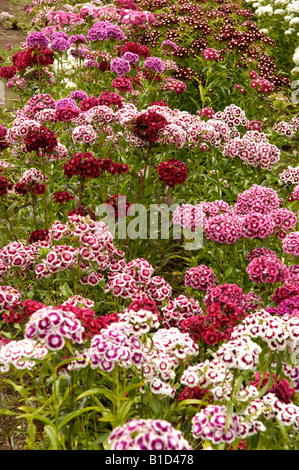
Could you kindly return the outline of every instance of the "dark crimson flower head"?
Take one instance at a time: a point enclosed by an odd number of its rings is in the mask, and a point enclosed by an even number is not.
[[[85,153],[77,153],[63,165],[63,168],[66,178],[70,178],[73,176],[78,176],[92,178],[96,178],[100,176],[102,172],[102,160],[93,156],[90,152]]]
[[[186,181],[187,177],[187,169],[186,165],[182,162],[174,159],[169,159],[168,161],[160,163],[157,170],[160,180],[165,182],[169,187],[173,188],[177,184],[182,184]]]
[[[145,141],[152,142],[156,142],[159,138],[159,131],[169,124],[165,117],[158,113],[152,110],[145,112],[140,115],[136,118],[134,127],[133,128],[133,134],[141,139]]]
[[[0,197],[6,194],[7,194],[8,190],[11,189],[12,189],[13,185],[12,183],[7,180],[8,179],[4,177],[0,177]]]
[[[85,216],[89,215],[91,219],[96,220],[96,214],[91,210],[81,205],[76,209],[71,210],[68,214],[68,216],[74,215]]]
[[[57,203],[62,204],[70,200],[72,200],[75,198],[67,191],[58,191],[53,194],[53,197]]]
[[[38,129],[30,129],[28,133],[25,138],[26,148],[28,152],[34,151],[38,151],[39,149],[43,149],[48,152],[50,152],[56,147],[58,142],[57,137],[55,133],[49,129],[42,126]]]
[[[30,234],[27,241],[30,243],[34,243],[40,241],[48,240],[49,238],[49,231],[47,230],[40,230],[38,229],[34,231],[30,233]]]
[[[0,77],[6,79],[10,79],[16,75],[16,71],[17,71],[15,66],[4,66],[0,68]]]

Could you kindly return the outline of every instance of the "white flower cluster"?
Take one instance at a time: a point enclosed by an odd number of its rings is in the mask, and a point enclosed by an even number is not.
[[[192,388],[197,386],[206,387],[212,384],[223,382],[227,378],[233,377],[229,374],[226,368],[221,361],[217,359],[213,359],[212,361],[207,360],[204,362],[186,368],[180,380],[181,384]]]
[[[9,372],[11,365],[17,369],[26,369],[30,370],[34,368],[37,364],[36,358],[37,359],[43,360],[48,353],[48,350],[46,346],[34,341],[27,339],[15,341],[14,340],[2,346],[0,350],[0,373]]]
[[[248,370],[252,370],[256,369],[259,363],[259,354],[261,353],[262,349],[258,344],[252,341],[249,337],[244,336],[240,336],[236,338],[231,340],[224,344],[217,350],[215,354],[215,358],[220,360],[223,364],[225,366],[230,369]]]
[[[287,350],[292,353],[296,350],[299,340],[299,318],[297,317],[286,314],[281,317],[271,315],[271,314],[264,310],[261,310],[247,317],[237,326],[233,329],[231,337],[235,339],[247,337],[258,338],[266,342],[269,348],[274,351],[282,351]]]
[[[184,359],[198,355],[198,346],[187,333],[182,333],[175,327],[168,329],[160,328],[153,336],[151,341],[149,338],[144,350],[146,356],[146,360],[143,366],[143,373],[152,392],[156,394],[174,396],[175,392],[174,388],[166,382],[175,378],[175,370],[179,365],[180,359]]]
[[[252,414],[257,417],[263,415],[267,420],[271,420],[275,419],[281,423],[285,426],[292,426],[295,430],[299,430],[299,407],[292,403],[286,404],[281,401],[272,393],[268,393],[262,397],[252,401],[248,407],[244,411],[247,416],[249,416]]]

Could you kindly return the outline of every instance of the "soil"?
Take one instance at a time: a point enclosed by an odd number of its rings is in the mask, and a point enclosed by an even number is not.
[[[26,442],[26,435],[24,423],[20,422],[11,416],[0,415],[0,450],[23,450]],[[12,50],[19,49],[20,43],[25,40],[27,33],[21,29],[17,25],[10,29],[4,29],[0,24],[0,56],[2,51],[7,49],[7,45],[11,44]],[[19,394],[15,393],[12,388],[5,383],[6,376],[1,374],[0,393],[0,413],[2,409],[8,409],[12,411],[17,411],[18,407],[22,406]],[[0,13],[5,12],[9,13],[17,19],[24,21],[26,14],[23,9],[25,2],[21,0],[16,1],[0,0]],[[9,107],[13,100],[18,99],[10,90],[6,90],[4,85],[5,94],[4,95],[4,103],[5,107]],[[19,430],[16,434],[15,429]]]
[[[12,50],[19,47],[21,42],[25,40],[27,33],[21,29],[19,25],[15,24],[12,29],[4,29],[0,24],[0,56],[2,50],[7,50],[7,45],[11,43]],[[24,11],[24,7],[25,3],[24,0],[17,0],[13,1],[7,0],[0,0],[0,13],[6,12],[14,16],[18,20],[26,21],[26,12]],[[7,107],[11,107],[10,106],[17,97],[12,91],[6,89],[4,84],[4,102],[3,104]]]

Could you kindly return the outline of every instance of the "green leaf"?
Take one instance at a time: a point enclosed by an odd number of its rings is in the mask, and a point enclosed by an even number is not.
[[[52,426],[48,425],[47,424],[44,428],[45,433],[47,434],[50,439],[53,449],[54,450],[60,450],[61,446],[55,430]]]
[[[94,388],[82,393],[77,397],[77,401],[83,398],[91,395],[102,394],[112,402],[116,401],[115,400],[115,396],[113,392],[112,391],[105,388]]]
[[[88,411],[95,410],[99,411],[98,410],[98,407],[87,407],[82,409],[74,411],[66,416],[61,422],[59,425],[59,430],[61,430],[68,422],[84,413]]]

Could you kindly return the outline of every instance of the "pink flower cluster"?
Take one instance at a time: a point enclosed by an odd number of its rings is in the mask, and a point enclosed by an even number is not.
[[[260,165],[261,168],[271,170],[275,164],[277,164],[280,159],[280,151],[277,146],[270,144],[265,134],[254,130],[249,130],[241,137],[236,137],[230,140],[223,148],[223,155],[233,158],[238,157],[247,165],[252,165],[256,167]]]
[[[290,233],[283,239],[282,248],[284,252],[291,255],[295,257],[299,257],[299,233],[298,231],[296,232],[292,232]]]
[[[189,286],[195,289],[207,290],[210,287],[214,287],[216,283],[217,279],[216,275],[211,268],[204,265],[198,265],[200,266],[190,268],[185,275],[185,286]]]
[[[256,257],[251,260],[246,270],[249,276],[252,281],[258,284],[269,283],[273,284],[276,282],[286,282],[289,278],[289,271],[287,267],[282,263],[280,259],[275,256],[271,255]]]
[[[189,317],[195,315],[203,313],[198,301],[192,298],[188,298],[184,295],[180,295],[172,300],[165,306],[161,308],[163,316],[163,324],[164,328],[168,328],[175,327],[179,328],[180,322]]]
[[[231,206],[224,201],[205,202],[201,202],[195,205],[181,205],[173,212],[173,222],[180,225],[184,228],[191,228],[193,231],[202,226],[206,237],[216,243],[222,243],[235,244],[237,240],[244,238],[265,238],[274,235],[281,239],[286,237],[287,232],[295,228],[298,220],[296,214],[289,210],[281,207],[282,201],[277,194],[272,188],[268,188],[254,184],[252,187],[239,194],[235,206]]]

